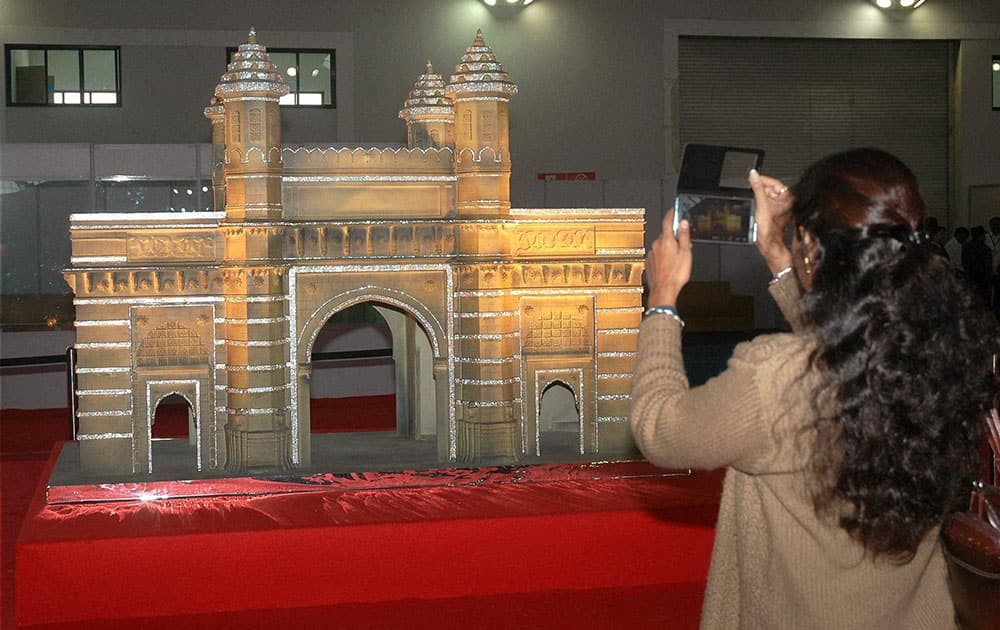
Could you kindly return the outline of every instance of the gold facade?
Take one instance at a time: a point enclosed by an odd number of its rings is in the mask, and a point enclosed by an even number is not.
[[[84,471],[122,474],[149,473],[156,469],[150,441],[156,405],[169,394],[180,394],[189,404],[199,470],[282,470],[310,465],[310,357],[318,333],[333,313],[363,302],[376,303],[392,326],[398,381],[433,401],[430,414],[440,462],[509,462],[541,454],[539,417],[544,389],[557,382],[571,390],[578,413],[579,455],[625,452],[632,447],[626,416],[641,308],[644,212],[640,209],[511,209],[509,197],[508,105],[516,88],[478,32],[446,86],[429,64],[400,113],[408,128],[408,148],[305,149],[281,146],[279,97],[288,90],[253,35],[234,57],[205,113],[212,123],[215,165],[213,186],[218,212],[179,214],[88,214],[71,218],[72,267],[64,273],[76,296],[80,454]]]

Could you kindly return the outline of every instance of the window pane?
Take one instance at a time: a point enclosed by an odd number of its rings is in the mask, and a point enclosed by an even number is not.
[[[94,92],[90,94],[91,100],[89,101],[93,104],[117,104],[117,93],[113,92]]]
[[[327,53],[301,53],[299,57],[300,64],[299,81],[300,100],[299,105],[332,105],[331,84],[331,55]]]
[[[323,99],[323,94],[319,92],[300,92],[299,97],[299,105],[314,106],[319,106],[324,104]]]
[[[69,94],[64,94],[65,103],[80,103],[80,69],[79,65],[80,57],[80,50],[61,50],[49,49],[48,54],[48,79],[55,92],[77,92],[76,99],[71,99]]]
[[[84,62],[84,75],[85,81],[84,90],[94,92],[115,92],[117,88],[116,66],[115,59],[116,55],[114,50],[83,50]]]
[[[41,105],[88,105],[92,104],[107,105],[119,104],[118,49],[91,49],[47,48],[7,48],[10,76],[8,86],[9,101],[14,104]]]
[[[9,58],[11,71],[10,86],[11,101],[15,103],[38,104],[44,104],[48,102],[47,79],[45,69],[45,56],[43,50],[11,49]]]
[[[296,65],[296,57],[295,53],[274,52],[269,54],[271,60],[275,65],[279,74],[280,74],[292,92],[296,92],[298,88],[297,80],[298,74],[298,69]]]

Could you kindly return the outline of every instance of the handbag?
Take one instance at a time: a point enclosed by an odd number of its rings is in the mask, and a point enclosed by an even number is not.
[[[969,510],[949,515],[942,527],[942,547],[947,565],[949,587],[955,607],[957,626],[963,630],[1000,630],[1000,486],[1000,417],[995,407],[984,419],[988,448],[986,449],[982,480],[976,483],[972,491]]]

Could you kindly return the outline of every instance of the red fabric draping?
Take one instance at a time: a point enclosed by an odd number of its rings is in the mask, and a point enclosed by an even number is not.
[[[45,505],[43,486],[37,489],[16,549],[16,601],[18,621],[52,628],[283,627],[324,627],[336,620],[338,628],[468,628],[472,619],[479,628],[538,627],[696,627],[712,541],[721,476],[713,473],[684,478],[573,480],[347,491],[335,490],[250,497],[226,497],[85,505]],[[10,547],[9,473],[13,471],[6,411],[4,419],[4,548]],[[9,609],[10,579],[4,583],[4,608]],[[5,558],[5,578],[11,563]]]

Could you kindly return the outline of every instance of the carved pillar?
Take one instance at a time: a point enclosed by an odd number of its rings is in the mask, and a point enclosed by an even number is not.
[[[456,392],[456,438],[457,460],[468,463],[516,462],[522,456],[520,428],[521,412],[520,354],[517,341],[519,323],[517,298],[506,290],[513,288],[516,278],[507,265],[485,264],[463,267],[459,274],[459,290],[469,296],[461,301],[457,324],[460,341],[456,346],[458,369]]]
[[[310,406],[311,394],[311,381],[312,363],[299,363],[297,367],[297,401],[292,401],[293,404],[297,404],[298,412],[298,442],[299,466],[307,466],[311,464],[311,410]]]
[[[293,463],[289,406],[291,386],[289,366],[290,348],[286,277],[281,244],[284,228],[274,223],[282,218],[281,187],[282,167],[279,98],[289,91],[252,30],[247,43],[240,46],[214,93],[224,105],[225,150],[224,163],[226,219],[222,229],[225,239],[224,275],[226,368],[227,372],[226,405],[227,471],[234,472],[257,468],[288,469]]]
[[[451,403],[449,395],[449,384],[448,361],[442,358],[433,360],[433,369],[435,393],[436,421],[436,439],[438,460],[443,462],[451,459],[450,454],[452,439],[450,428],[450,415]]]
[[[225,428],[227,448],[226,469],[233,473],[256,468],[285,470],[292,467],[292,451],[289,406],[290,397],[289,342],[287,307],[284,297],[285,269],[271,267],[230,267],[225,272],[225,338],[227,377],[226,397],[227,423]]]

